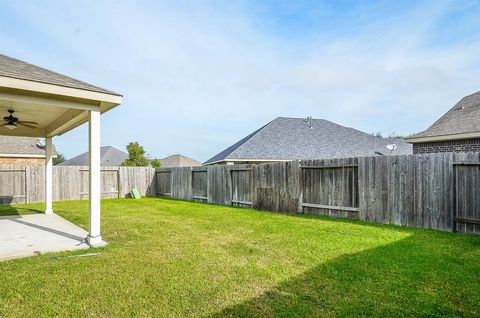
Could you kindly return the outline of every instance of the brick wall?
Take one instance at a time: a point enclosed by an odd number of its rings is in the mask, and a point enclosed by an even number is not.
[[[43,158],[27,158],[7,157],[0,157],[0,165],[15,165],[19,166],[32,165],[40,166],[45,164],[45,159]]]
[[[416,154],[429,153],[452,152],[480,152],[480,138],[476,139],[457,140],[441,141],[435,142],[419,143],[413,144],[413,153]]]

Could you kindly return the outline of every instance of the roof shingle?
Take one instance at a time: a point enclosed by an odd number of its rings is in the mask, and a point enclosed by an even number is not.
[[[412,153],[412,146],[406,142],[399,139],[379,138],[352,128],[342,126],[323,119],[312,119],[310,124],[304,119],[279,117],[259,129],[205,162],[206,165],[221,161],[250,160],[287,160],[324,159],[348,157],[371,156],[378,154],[392,154],[396,155]],[[396,144],[398,149],[391,151],[385,147],[390,144]]]
[[[470,133],[480,132],[480,92],[478,92],[464,97],[454,106],[427,129],[411,136],[413,143],[415,138],[425,138]]]
[[[128,158],[128,154],[122,151],[110,146],[104,146],[100,148],[101,156],[101,166],[119,166]],[[89,162],[88,152],[85,152],[60,164],[62,166],[88,166]]]
[[[178,167],[186,167],[197,166],[201,166],[202,163],[198,161],[180,154],[176,154],[160,159],[161,164],[161,168]]]
[[[66,76],[32,64],[0,54],[0,76],[13,78],[49,84],[66,87],[79,89],[96,92],[119,96],[122,95],[112,91]]]

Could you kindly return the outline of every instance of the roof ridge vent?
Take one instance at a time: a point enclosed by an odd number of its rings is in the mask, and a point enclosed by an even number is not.
[[[466,97],[465,97],[461,99],[459,107],[457,107],[453,110],[463,110],[464,108],[464,101]]]
[[[311,129],[313,128],[312,121],[313,118],[310,116],[309,115],[306,119],[306,122],[309,128]]]

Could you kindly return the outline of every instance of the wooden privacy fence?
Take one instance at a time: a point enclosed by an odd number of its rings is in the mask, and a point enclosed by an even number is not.
[[[0,166],[0,204],[32,203],[44,201],[45,171],[43,166]],[[101,172],[101,194],[102,198],[114,198],[127,197],[132,188],[136,188],[142,196],[156,196],[155,183],[155,170],[150,167],[102,167]],[[55,166],[53,169],[53,200],[57,201],[64,200],[71,200],[88,199],[89,190],[88,175],[88,167],[66,166]]]
[[[364,157],[324,160],[296,161],[255,165],[222,165],[202,167],[166,168],[156,170],[156,183],[157,195],[180,199],[282,212],[294,212],[344,217],[374,222],[480,234],[480,157],[478,153],[440,153],[416,155]]]
[[[25,168],[5,167],[0,167],[0,204],[4,204],[27,203],[27,171]]]

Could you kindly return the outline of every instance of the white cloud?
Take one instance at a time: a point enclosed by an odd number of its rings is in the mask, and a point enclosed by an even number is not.
[[[120,1],[106,2],[76,2],[12,2],[9,9],[15,12],[28,34],[2,34],[2,43],[8,43],[8,53],[15,56],[123,93],[125,97],[124,104],[105,117],[103,143],[121,147],[131,140],[139,140],[153,156],[161,156],[178,152],[204,160],[277,116],[291,116],[324,118],[367,131],[407,133],[424,129],[462,96],[478,89],[478,77],[480,49],[478,42],[428,45],[433,26],[453,8],[446,2],[432,7],[431,3],[382,21],[367,18],[381,16],[385,7],[377,8],[378,12],[365,13],[351,23],[352,32],[329,29],[314,29],[308,37],[291,38],[267,29],[242,5],[190,2],[162,4]],[[82,149],[78,149],[84,136],[84,130],[58,138],[58,147],[70,156],[86,149],[86,138]],[[28,44],[32,37],[36,38],[35,45]]]

